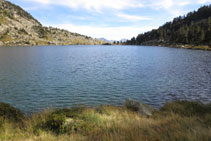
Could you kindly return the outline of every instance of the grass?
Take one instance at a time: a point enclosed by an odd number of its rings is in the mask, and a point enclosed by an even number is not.
[[[203,45],[205,46],[201,45],[196,46],[192,46],[188,45],[190,46],[187,45],[182,48],[190,49],[203,50],[211,51],[211,47],[207,46]]]
[[[149,140],[149,141],[158,140],[211,140],[211,105],[207,103],[207,105],[195,102],[181,101],[175,101],[177,102],[166,103],[161,109],[156,111],[150,116],[143,116],[131,108],[110,106],[103,106],[95,108],[80,107],[69,109],[64,109],[48,110],[25,117],[19,110],[5,104],[0,104],[0,140],[22,140],[20,141],[29,140],[41,141],[50,140],[65,140],[75,141],[79,140],[114,141],[122,140],[120,141],[130,141]]]

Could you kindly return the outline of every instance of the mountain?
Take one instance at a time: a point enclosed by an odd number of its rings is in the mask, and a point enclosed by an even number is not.
[[[117,44],[124,43],[128,40],[126,39],[122,39],[118,41],[112,40],[108,40],[104,38],[99,38],[97,39],[108,43],[109,44]]]
[[[113,43],[114,41],[113,40],[109,40],[104,38],[99,38],[97,39],[108,43]]]
[[[121,40],[119,41],[123,43],[127,41],[127,39],[121,39]]]
[[[191,12],[187,14],[188,15],[182,17],[182,16],[175,18],[172,22],[168,22],[162,26],[155,30],[150,31],[143,34],[139,34],[135,39],[135,37],[130,40],[126,42],[126,44],[135,45],[152,45],[159,46],[157,45],[170,46],[181,46],[183,47],[188,46],[192,48],[199,46],[205,46],[205,48],[211,50],[211,5],[207,6],[204,6],[198,9],[198,11]]]
[[[44,45],[62,45],[83,44],[102,44],[105,42],[96,39],[92,39],[91,37],[86,36],[75,33],[70,32],[66,30],[50,27],[45,27],[38,21],[20,7],[11,3],[8,1],[4,0],[0,0],[0,46],[23,46]]]

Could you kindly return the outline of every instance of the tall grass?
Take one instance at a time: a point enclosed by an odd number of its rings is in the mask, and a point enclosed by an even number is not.
[[[168,103],[158,111],[156,111],[149,117],[144,116],[130,109],[124,107],[104,106],[96,108],[82,108],[50,110],[45,111],[28,117],[24,117],[24,120],[12,121],[14,120],[3,118],[0,114],[0,140],[9,140],[22,141],[27,140],[31,141],[60,140],[62,141],[71,140],[75,141],[79,140],[114,141],[132,141],[149,140],[149,141],[158,140],[211,140],[211,106],[194,102],[180,101]],[[18,116],[17,114],[12,116]]]

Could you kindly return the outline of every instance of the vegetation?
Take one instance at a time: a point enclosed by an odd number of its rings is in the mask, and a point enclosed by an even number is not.
[[[3,120],[8,120],[14,122],[20,122],[21,120],[21,123],[24,118],[24,114],[22,112],[15,108],[9,105],[4,103],[0,103],[0,118]]]
[[[162,45],[166,46],[175,45],[186,45],[186,44],[195,46],[204,45],[209,48],[211,48],[211,5],[207,6],[204,6],[198,9],[198,11],[191,12],[186,15],[187,16],[182,16],[175,18],[172,22],[168,22],[162,26],[155,30],[150,31],[143,34],[139,34],[136,38],[134,37],[130,40],[127,41],[126,44],[137,45]]]
[[[0,103],[0,140],[67,140],[116,140],[165,140],[211,140],[211,104],[207,105],[195,102],[179,101],[175,102],[167,103],[159,110],[153,112],[152,116],[144,116],[138,112],[136,104],[134,108],[127,103],[125,107],[103,106],[95,108],[89,108],[81,107],[69,109],[60,109],[43,111],[42,113],[37,113],[30,116],[25,116],[18,110],[6,104]]]

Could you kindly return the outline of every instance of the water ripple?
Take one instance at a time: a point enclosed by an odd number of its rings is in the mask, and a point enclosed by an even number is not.
[[[200,101],[206,103],[211,102],[211,52],[205,51],[188,50],[182,49],[175,49],[158,47],[122,46],[113,46],[109,47],[105,46],[58,46],[49,48],[42,47],[30,48],[19,47],[11,48],[0,48],[0,101],[9,103],[27,113],[35,112],[47,108],[59,108],[70,107],[80,105],[94,106],[98,105],[107,104],[122,105],[126,99],[130,98],[139,100],[158,108],[168,101],[183,99]]]

